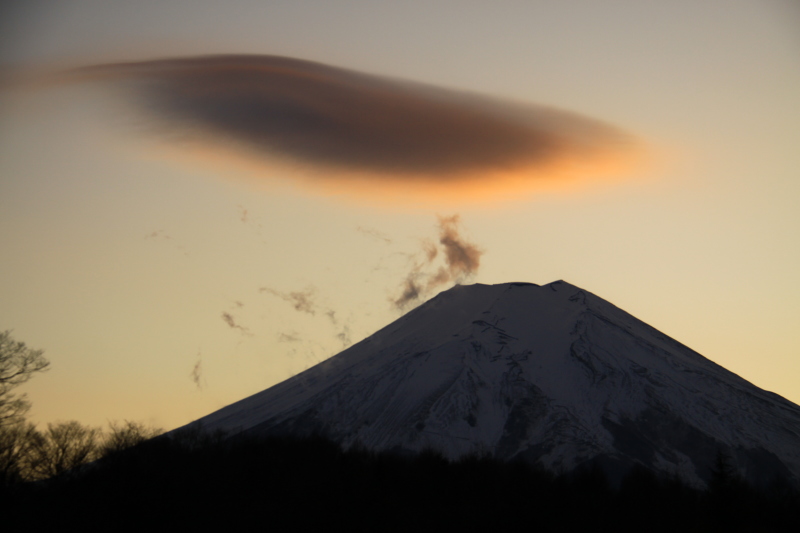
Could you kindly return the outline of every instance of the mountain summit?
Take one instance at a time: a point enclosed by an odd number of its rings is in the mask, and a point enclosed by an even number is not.
[[[205,429],[250,434],[323,434],[347,446],[358,443],[370,449],[412,453],[431,448],[453,459],[469,454],[486,454],[504,460],[522,459],[561,472],[596,463],[615,478],[637,464],[666,475],[676,475],[699,487],[706,485],[720,452],[748,481],[765,485],[778,476],[800,482],[800,407],[775,394],[760,389],[593,294],[560,280],[543,286],[527,283],[457,286],[442,293],[356,345],[290,379],[198,420]]]

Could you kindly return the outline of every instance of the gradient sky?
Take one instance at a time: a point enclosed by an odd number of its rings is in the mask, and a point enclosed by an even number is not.
[[[273,158],[242,144],[234,124],[204,114],[207,96],[192,92],[199,106],[174,108],[194,85],[159,77],[167,108],[142,105],[141,77],[122,90],[117,81],[74,82],[0,89],[0,329],[45,352],[53,367],[26,385],[35,422],[75,419],[93,425],[124,418],[174,428],[287,378],[367,336],[414,305],[398,308],[413,279],[424,300],[457,281],[487,283],[568,281],[606,299],[755,384],[799,403],[800,395],[800,7],[792,0],[491,2],[218,2],[195,0],[117,2],[64,0],[58,3],[30,0],[0,6],[0,76],[8,82],[16,73],[215,54],[258,54],[289,57],[390,79],[388,87],[418,87],[401,97],[427,101],[426,91],[463,101],[492,100],[479,120],[522,119],[506,110],[550,108],[622,131],[647,151],[646,161],[621,171],[571,148],[555,162],[581,160],[580,173],[567,179],[491,181],[481,169],[467,177],[481,182],[480,194],[465,194],[474,182],[424,188],[392,173],[373,162],[371,149],[334,168],[313,153],[319,145],[291,145],[292,158]],[[555,120],[546,134],[578,131]],[[458,264],[456,250],[468,250],[470,259]],[[362,136],[374,135],[367,121]]]

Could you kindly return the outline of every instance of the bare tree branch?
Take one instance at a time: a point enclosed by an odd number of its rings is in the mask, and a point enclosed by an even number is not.
[[[23,415],[30,408],[30,404],[24,394],[16,395],[11,392],[14,388],[28,381],[34,373],[47,370],[50,364],[48,360],[43,356],[43,350],[35,350],[30,348],[23,343],[15,341],[11,336],[10,331],[0,332],[0,426],[20,420]]]

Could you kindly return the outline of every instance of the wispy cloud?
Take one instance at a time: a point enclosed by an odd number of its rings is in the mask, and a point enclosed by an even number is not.
[[[192,370],[189,375],[192,380],[195,384],[198,389],[202,389],[205,382],[203,375],[202,360],[200,351],[198,351],[197,358]]]
[[[456,214],[449,216],[438,216],[439,246],[430,241],[423,241],[422,248],[423,260],[415,262],[402,283],[399,296],[391,301],[398,310],[404,310],[432,292],[446,285],[461,283],[477,274],[484,251],[474,244],[466,240],[460,233],[460,216]],[[433,263],[440,254],[444,259],[444,264],[435,269]]]
[[[169,235],[163,230],[155,230],[145,235],[143,239],[147,240],[160,241],[168,243],[173,247],[181,252],[186,256],[189,255],[185,247],[177,242]]]
[[[290,303],[297,311],[309,314],[313,316],[320,310],[318,305],[315,300],[316,294],[316,289],[310,287],[302,291],[294,291],[286,292],[280,291],[267,287],[261,287],[258,291],[268,293],[278,297]]]
[[[230,328],[239,330],[243,334],[249,336],[253,336],[249,329],[237,323],[235,317],[231,314],[227,312],[222,312],[221,316],[223,320]]]
[[[394,306],[400,310],[405,310],[408,305],[419,300],[423,293],[424,287],[419,284],[418,279],[420,276],[420,266],[416,266],[406,277],[403,283],[400,296],[392,301]]]
[[[283,332],[278,335],[278,342],[287,342],[294,343],[299,342],[302,340],[296,332]]]
[[[386,244],[392,244],[393,240],[386,234],[378,230],[373,228],[369,228],[361,226],[357,226],[356,230],[364,235],[383,242]]]
[[[314,316],[326,317],[330,322],[332,326],[338,330],[335,336],[342,344],[344,348],[352,344],[350,329],[349,325],[338,317],[336,311],[330,307],[319,303],[316,287],[309,287],[301,291],[291,291],[287,292],[281,291],[268,287],[260,287],[259,292],[273,295],[291,304],[296,311],[308,314]],[[281,333],[279,336],[279,341],[284,342],[297,342],[302,340],[297,333]]]
[[[439,241],[445,256],[446,267],[441,271],[444,275],[437,275],[437,279],[447,282],[453,280],[458,282],[476,273],[480,266],[480,259],[483,253],[477,246],[466,241],[459,233],[460,215],[455,215],[439,218],[440,237]]]
[[[342,348],[346,348],[352,344],[349,325],[344,324],[340,332],[336,336],[342,343]]]

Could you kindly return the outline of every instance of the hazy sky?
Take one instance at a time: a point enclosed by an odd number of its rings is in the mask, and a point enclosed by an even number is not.
[[[44,350],[53,367],[26,385],[35,422],[73,419],[92,424],[128,418],[172,429],[284,379],[360,340],[452,283],[567,280],[611,302],[761,387],[800,403],[800,8],[792,0],[397,2],[38,1],[3,2],[0,22],[0,330],[12,329],[14,338]],[[92,66],[36,84],[18,82],[20,71],[48,72]],[[218,54],[257,54],[265,57],[198,58]]]

